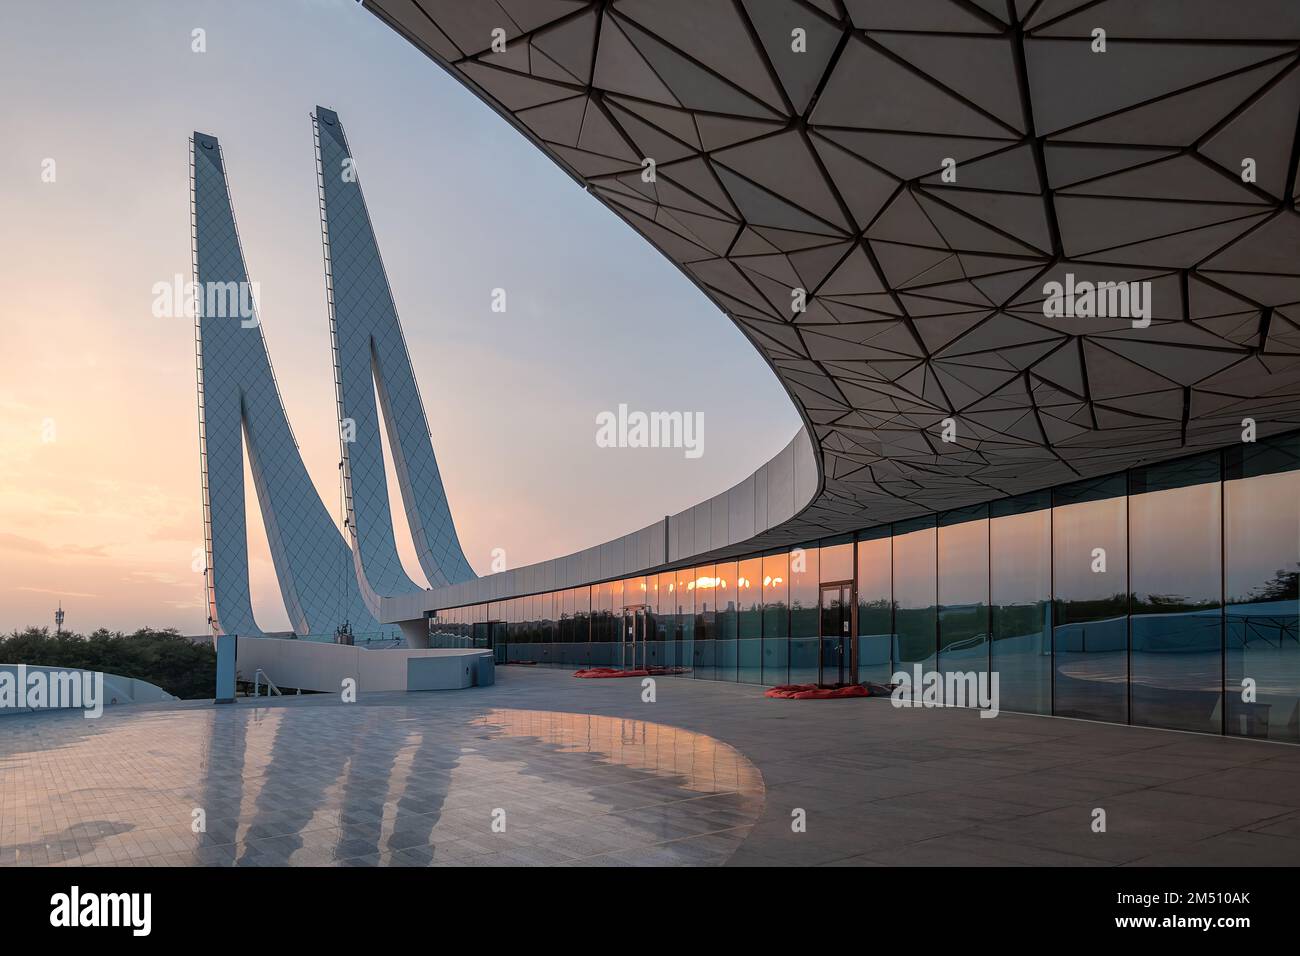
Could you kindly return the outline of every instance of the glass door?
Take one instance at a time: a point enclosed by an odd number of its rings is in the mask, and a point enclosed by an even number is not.
[[[645,604],[624,607],[622,617],[622,634],[619,642],[620,654],[620,666],[624,669],[642,669],[649,666],[647,648],[649,620]]]
[[[855,682],[854,638],[852,624],[852,586],[849,582],[821,586],[820,613],[820,670],[819,683],[823,685],[837,685]]]
[[[493,650],[495,659],[499,663],[505,664],[507,657],[507,633],[505,621],[490,621],[486,623],[487,637],[487,647]]]

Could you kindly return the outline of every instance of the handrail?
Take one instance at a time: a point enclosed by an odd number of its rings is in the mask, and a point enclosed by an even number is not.
[[[262,668],[259,667],[255,672],[254,679],[254,690],[253,695],[255,698],[259,696],[260,684],[260,679],[264,679],[268,690],[268,697],[273,694],[277,696],[283,696],[282,692],[272,681]]]

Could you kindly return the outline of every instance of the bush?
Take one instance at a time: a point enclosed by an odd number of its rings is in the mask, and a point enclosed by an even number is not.
[[[0,638],[0,663],[34,665],[99,671],[147,681],[182,699],[209,699],[215,696],[216,653],[210,643],[194,643],[174,629],[161,630],[141,629],[129,635],[100,628],[88,636],[65,633],[51,635],[47,628],[30,627]]]

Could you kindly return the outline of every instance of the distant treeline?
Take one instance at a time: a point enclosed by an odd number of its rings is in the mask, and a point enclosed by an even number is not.
[[[141,629],[131,634],[100,629],[87,636],[70,633],[51,634],[48,628],[31,627],[0,638],[0,663],[84,669],[120,675],[149,682],[182,699],[214,698],[216,654],[210,643],[196,643],[172,630]]]

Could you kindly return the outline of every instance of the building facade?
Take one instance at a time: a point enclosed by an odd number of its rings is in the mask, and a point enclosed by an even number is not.
[[[1297,578],[1300,540],[1300,7],[1286,0],[1186,4],[1185,0],[931,0],[903,5],[847,0],[564,0],[540,5],[454,0],[365,0],[363,5],[457,79],[670,260],[743,332],[783,383],[805,424],[781,453],[731,489],[655,524],[574,554],[477,578],[462,555],[353,157],[337,115],[319,108],[314,116],[330,325],[334,343],[346,536],[272,548],[297,635],[319,637],[329,612],[294,613],[293,606],[350,608],[325,580],[358,593],[357,619],[400,630],[409,642],[492,646],[501,662],[658,666],[696,678],[764,684],[887,681],[900,670],[997,676],[1002,709],[1300,742]],[[270,459],[291,440],[261,338],[201,323],[200,387],[241,375],[203,434],[208,507],[215,618],[254,628],[240,571],[239,414],[252,457]],[[246,279],[221,166],[198,165],[198,279]],[[417,588],[397,562],[379,429],[390,436],[404,508],[431,589]],[[287,496],[280,479],[257,481],[266,524],[282,535],[324,514],[313,495]]]
[[[757,684],[887,682],[900,670],[997,674],[1001,710],[1300,742],[1300,432],[1275,438],[786,548],[577,587],[440,610],[433,625],[436,644],[494,646],[498,661],[563,665],[677,667],[692,678]]]

